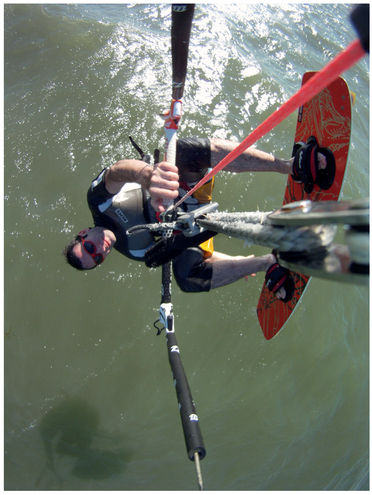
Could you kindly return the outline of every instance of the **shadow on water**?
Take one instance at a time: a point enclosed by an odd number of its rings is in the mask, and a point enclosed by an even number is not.
[[[78,398],[72,398],[65,401],[47,413],[40,425],[39,432],[42,438],[47,458],[46,465],[36,484],[37,489],[48,468],[58,479],[62,487],[64,475],[61,476],[59,466],[65,474],[64,461],[66,457],[77,460],[72,464],[71,474],[81,479],[102,480],[123,472],[131,456],[131,450],[124,449],[97,448],[97,444],[122,442],[122,435],[119,437],[106,434],[99,429],[99,413],[83,400]]]

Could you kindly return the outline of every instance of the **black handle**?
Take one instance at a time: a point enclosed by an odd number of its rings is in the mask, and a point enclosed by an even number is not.
[[[192,398],[188,382],[182,363],[175,335],[174,333],[167,333],[166,337],[168,350],[168,356],[173,375],[180,412],[186,447],[189,459],[193,461],[195,453],[199,453],[200,461],[204,458],[206,454],[205,448],[193,399]]]
[[[173,79],[173,89],[172,98],[178,100],[182,99],[187,70],[188,52],[191,28],[195,4],[172,4],[172,26],[171,32]]]
[[[355,6],[352,10],[350,16],[351,22],[357,33],[364,49],[369,54],[369,4],[361,4]]]

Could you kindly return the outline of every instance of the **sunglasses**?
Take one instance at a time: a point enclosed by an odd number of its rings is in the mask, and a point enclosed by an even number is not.
[[[103,255],[99,253],[96,253],[97,249],[97,248],[93,242],[89,241],[85,241],[83,237],[79,236],[81,240],[83,248],[93,259],[97,266],[98,265],[102,263],[103,263],[104,259]]]

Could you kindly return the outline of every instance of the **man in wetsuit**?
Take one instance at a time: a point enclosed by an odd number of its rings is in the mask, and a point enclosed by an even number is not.
[[[177,141],[176,167],[166,162],[161,162],[153,166],[138,160],[121,160],[111,167],[103,170],[93,182],[88,192],[88,204],[92,214],[95,226],[81,231],[65,249],[64,253],[68,263],[80,270],[90,270],[102,263],[113,248],[133,260],[144,261],[146,251],[154,245],[155,239],[148,231],[128,237],[126,231],[133,226],[148,223],[158,223],[156,212],[164,212],[163,200],[176,200],[186,189],[191,187],[239,144],[221,139],[182,138]],[[178,285],[184,292],[202,292],[232,283],[244,277],[261,271],[266,272],[276,264],[276,259],[273,254],[257,257],[231,256],[214,251],[203,245],[187,248],[173,259],[173,270]],[[234,173],[260,171],[275,172],[287,175],[295,172],[294,159],[285,160],[276,158],[269,154],[249,147],[236,159],[223,169]],[[211,199],[211,190],[214,184],[210,184],[210,193],[204,194],[205,200],[192,197],[180,205],[188,211]],[[319,159],[319,168],[324,168],[326,164],[320,154]]]

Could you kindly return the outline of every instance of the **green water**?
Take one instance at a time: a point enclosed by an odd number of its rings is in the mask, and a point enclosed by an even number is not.
[[[4,5],[4,148],[4,192],[5,224],[4,247],[5,462],[4,483],[7,490],[197,490],[194,464],[188,461],[163,334],[158,338],[152,324],[158,317],[161,274],[114,252],[101,267],[88,274],[75,271],[65,263],[60,251],[79,230],[92,224],[85,197],[91,181],[101,169],[124,157],[138,158],[127,138],[131,134],[147,153],[164,144],[164,132],[158,114],[170,106],[170,5],[36,5]],[[369,288],[313,278],[305,295],[285,329],[273,341],[264,340],[255,312],[263,280],[263,273],[207,294],[182,294],[174,283],[172,299],[176,320],[176,335],[198,414],[207,454],[201,465],[206,490],[345,490],[369,488]],[[242,139],[299,89],[304,71],[319,70],[356,37],[348,21],[349,6],[340,4],[256,4],[202,5],[196,5],[180,134]],[[343,75],[356,96],[350,152],[342,199],[369,198],[369,57]],[[228,211],[267,211],[278,208],[282,202],[286,178],[273,174],[231,175],[222,171],[217,177],[213,199]],[[285,158],[291,154],[296,118],[294,114],[257,143],[257,147]],[[235,255],[262,254],[268,250],[260,247],[245,248],[240,240],[217,236],[216,249]]]

